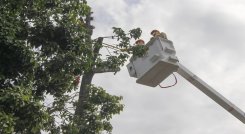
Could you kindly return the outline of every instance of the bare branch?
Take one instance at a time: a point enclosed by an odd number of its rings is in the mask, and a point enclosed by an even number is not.
[[[93,71],[95,73],[101,73],[112,72],[116,72],[120,71],[120,68],[110,69],[112,68],[94,68]]]

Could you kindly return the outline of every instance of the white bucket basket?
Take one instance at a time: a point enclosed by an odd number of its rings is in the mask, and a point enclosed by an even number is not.
[[[142,57],[131,57],[130,62],[127,66],[130,76],[133,77],[138,78],[136,81],[137,83],[153,87],[157,86],[160,83],[172,73],[177,71],[178,69],[178,59],[176,56],[176,52],[174,47],[172,41],[165,39],[161,37],[152,37],[150,41],[146,44],[149,48],[146,55]]]

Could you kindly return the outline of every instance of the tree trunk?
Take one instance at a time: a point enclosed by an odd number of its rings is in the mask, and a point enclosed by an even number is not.
[[[84,109],[84,105],[86,102],[89,96],[88,92],[89,93],[88,85],[89,86],[91,84],[94,74],[91,70],[90,72],[84,74],[82,78],[80,89],[78,103],[75,111],[75,115],[80,116],[83,114]]]
[[[91,46],[91,52],[93,55],[92,61],[94,62],[91,67],[89,72],[85,72],[82,78],[79,94],[79,97],[77,106],[75,111],[75,115],[80,116],[84,113],[84,103],[85,105],[87,100],[88,101],[89,94],[89,90],[88,87],[91,83],[94,75],[96,73],[93,70],[96,64],[95,64],[97,57],[98,59],[99,53],[99,52],[102,47],[103,38],[101,37],[99,37],[93,47]],[[93,27],[90,22],[91,22],[91,14],[93,13],[90,13],[90,14],[86,16],[86,27],[91,30],[89,34],[90,34],[90,36],[89,40],[91,41],[91,37],[93,32]]]
[[[86,102],[89,96],[88,96],[89,91],[88,87],[91,83],[94,75],[94,73],[91,69],[91,71],[87,72],[84,73],[82,78],[79,94],[78,103],[75,110],[75,115],[77,116],[81,116],[83,114],[84,108],[84,104],[86,104]],[[90,30],[89,34],[90,36],[89,41],[90,39],[89,43],[91,41],[91,37],[93,32],[93,26],[91,24],[92,17],[91,16],[92,12],[90,13],[86,16],[85,21],[86,23],[85,24],[87,28],[88,29]],[[91,52],[93,52],[93,49],[91,44]]]

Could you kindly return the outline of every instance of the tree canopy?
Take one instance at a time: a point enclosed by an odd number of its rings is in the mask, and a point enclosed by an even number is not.
[[[104,37],[92,39],[94,27],[90,24],[93,19],[92,14],[92,10],[85,0],[1,0],[0,3],[0,100],[0,133],[18,133],[35,134],[44,131],[51,133],[69,133],[96,134],[104,131],[110,133],[112,130],[112,126],[109,122],[113,114],[119,114],[123,109],[123,104],[120,103],[123,97],[108,94],[102,87],[97,87],[91,83],[94,75],[98,73],[115,72],[119,71],[121,66],[123,66],[130,54],[137,56],[142,56],[147,49],[145,46],[138,46],[134,47],[130,45],[130,40],[139,38],[141,34],[140,28],[133,29],[126,33],[120,28],[112,27],[114,39],[119,43],[109,47],[113,50],[113,54],[106,56],[106,60],[102,60],[100,50],[104,47],[103,42]],[[53,98],[49,105],[45,103],[47,98]],[[81,76],[81,84],[79,87],[80,80]]]

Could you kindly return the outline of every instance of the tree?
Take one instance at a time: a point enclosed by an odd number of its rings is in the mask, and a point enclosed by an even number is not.
[[[115,46],[105,45],[115,50],[112,55],[107,55],[106,60],[102,60],[100,50],[104,47],[103,42],[104,37],[100,37],[95,39],[91,38],[94,27],[90,24],[93,19],[91,9],[85,0],[20,0],[16,1],[10,0],[1,0],[0,3],[0,98],[0,133],[40,133],[42,130],[50,133],[81,133],[96,134],[105,131],[110,133],[112,129],[110,122],[113,114],[118,114],[123,110],[123,106],[120,102],[122,97],[108,94],[104,89],[91,84],[94,75],[98,73],[115,72],[119,71],[121,66],[125,63],[130,54],[137,56],[142,56],[148,49],[144,46],[139,46],[133,47],[129,44],[131,39],[138,39],[142,31],[138,28],[131,30],[127,34],[120,28],[113,28],[113,38],[119,42]],[[44,103],[48,95],[55,100],[49,104]],[[82,77],[80,89],[78,87],[80,76]]]

